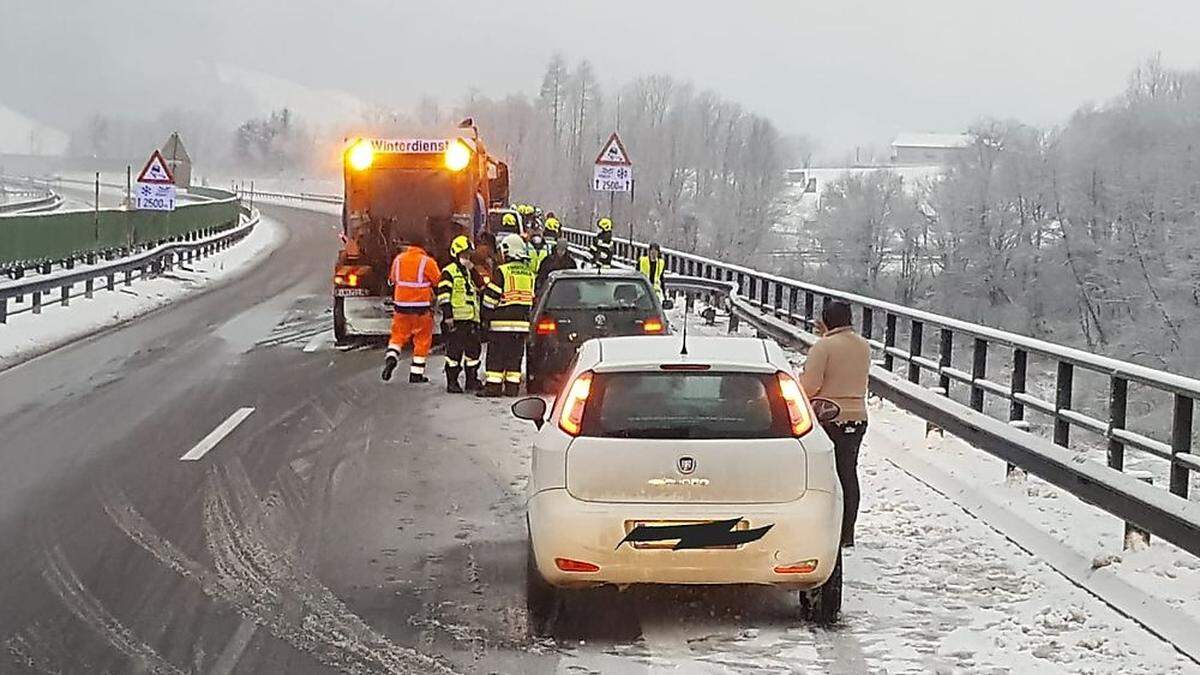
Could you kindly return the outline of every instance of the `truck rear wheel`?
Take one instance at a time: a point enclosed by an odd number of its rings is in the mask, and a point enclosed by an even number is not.
[[[336,344],[343,344],[346,342],[347,332],[344,303],[344,298],[335,296],[333,304],[333,325]]]

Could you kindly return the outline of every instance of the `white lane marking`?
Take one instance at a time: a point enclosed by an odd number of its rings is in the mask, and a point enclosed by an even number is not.
[[[306,344],[302,350],[305,353],[311,353],[315,352],[323,345],[325,338],[324,332],[314,337]]]
[[[247,418],[251,414],[256,410],[252,407],[243,407],[236,411],[185,454],[180,457],[180,461],[195,461],[200,459],[213,448]]]

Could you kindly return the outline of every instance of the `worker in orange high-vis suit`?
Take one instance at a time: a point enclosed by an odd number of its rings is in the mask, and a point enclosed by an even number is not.
[[[397,366],[403,348],[411,340],[414,345],[409,380],[412,384],[430,382],[425,375],[425,366],[432,345],[434,321],[433,314],[434,289],[440,277],[440,266],[420,245],[411,244],[394,258],[389,274],[389,282],[394,288],[393,316],[390,338],[386,353],[382,379],[388,381]]]

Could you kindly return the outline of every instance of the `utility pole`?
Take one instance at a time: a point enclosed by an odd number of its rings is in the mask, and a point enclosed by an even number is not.
[[[99,215],[100,207],[99,203],[100,185],[100,172],[95,172],[94,209],[94,235],[93,244],[98,243],[99,239]]]

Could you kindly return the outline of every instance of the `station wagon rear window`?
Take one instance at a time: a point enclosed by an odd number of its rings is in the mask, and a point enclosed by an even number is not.
[[[680,439],[777,438],[791,436],[786,405],[778,389],[776,377],[771,374],[732,372],[637,372],[596,374],[584,415],[581,434],[585,436],[625,438]]]
[[[586,310],[620,311],[625,310],[654,311],[655,307],[648,284],[643,279],[601,278],[590,278],[576,279],[569,278],[555,280],[549,291],[545,306],[548,311]]]

